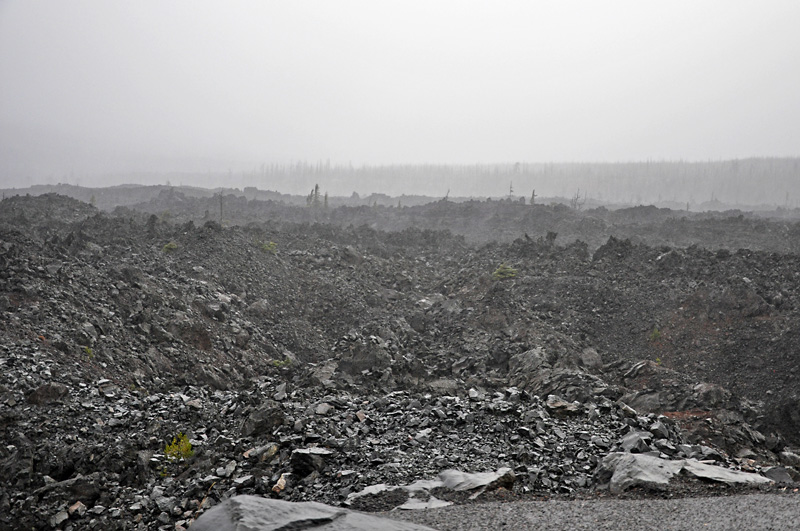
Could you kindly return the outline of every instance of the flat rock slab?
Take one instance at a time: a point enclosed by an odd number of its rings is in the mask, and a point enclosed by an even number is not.
[[[431,531],[431,528],[407,522],[398,521],[314,502],[296,503],[254,496],[243,495],[231,498],[206,512],[191,525],[190,531],[258,531],[297,530],[312,529],[316,531],[374,530],[391,531]]]
[[[757,474],[732,470],[702,462],[695,459],[688,459],[671,461],[650,455],[615,452],[607,455],[598,467],[595,475],[600,483],[607,484],[610,491],[617,494],[635,486],[642,486],[650,488],[663,489],[667,488],[670,480],[674,476],[682,472],[692,477],[731,484],[760,484],[773,482],[773,480]]]
[[[772,479],[753,473],[732,470],[709,464],[693,459],[683,460],[682,470],[686,473],[695,477],[730,484],[758,484],[773,483]]]
[[[439,474],[439,478],[442,482],[442,486],[457,491],[471,490],[483,487],[501,486],[509,488],[515,481],[515,476],[513,472],[510,468],[502,468],[494,472],[472,473],[466,473],[452,469],[443,471]]]
[[[419,480],[409,485],[399,486],[380,484],[370,486],[356,493],[351,493],[344,504],[350,505],[359,498],[371,495],[378,495],[399,490],[407,491],[409,500],[397,508],[411,510],[437,508],[451,505],[451,502],[440,500],[434,497],[430,492],[434,489],[442,487],[455,491],[476,491],[470,498],[473,499],[488,489],[501,488],[511,488],[516,479],[514,472],[510,468],[504,467],[492,472],[468,473],[453,469],[441,471],[437,480]]]

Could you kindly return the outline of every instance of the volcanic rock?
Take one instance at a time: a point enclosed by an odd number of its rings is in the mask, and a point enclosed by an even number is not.
[[[292,529],[311,529],[323,531],[355,530],[416,531],[430,530],[430,528],[410,523],[397,521],[335,507],[315,502],[294,503],[285,501],[246,495],[233,497],[206,512],[189,527],[190,531],[241,531],[246,530],[273,531]]]

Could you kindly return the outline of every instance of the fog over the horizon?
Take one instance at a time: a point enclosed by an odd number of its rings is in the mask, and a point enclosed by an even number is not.
[[[726,0],[654,2],[626,1],[475,2],[471,1],[141,1],[136,2],[7,0],[0,2],[0,187],[75,180],[90,186],[117,184],[109,173],[239,171],[272,163],[330,161],[336,164],[440,164],[694,160],[799,156],[800,135],[800,3],[795,0],[748,2]]]

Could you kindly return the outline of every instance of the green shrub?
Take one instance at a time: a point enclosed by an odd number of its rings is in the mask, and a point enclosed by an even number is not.
[[[166,253],[170,253],[174,251],[178,248],[178,245],[174,242],[171,241],[163,246],[162,251]]]
[[[165,450],[165,454],[168,459],[175,461],[187,459],[193,456],[194,452],[191,444],[187,436],[183,433],[178,433],[178,435],[173,438],[171,443],[166,445]]]
[[[282,368],[291,366],[292,361],[291,359],[287,357],[286,359],[282,360],[273,360],[271,364],[277,368]]]
[[[654,327],[653,331],[652,331],[648,337],[648,338],[651,342],[655,342],[661,339],[661,333],[658,329],[657,327]]]
[[[492,276],[497,280],[503,280],[516,277],[518,272],[517,270],[505,264],[501,264],[494,272]]]
[[[266,253],[276,254],[277,252],[277,243],[271,241],[267,243],[262,243],[261,246],[262,251]]]
[[[87,356],[89,360],[92,360],[94,357],[93,349],[92,348],[87,346],[82,346],[84,352]]]

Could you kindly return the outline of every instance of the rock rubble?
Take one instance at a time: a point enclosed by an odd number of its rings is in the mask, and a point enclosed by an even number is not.
[[[446,502],[455,477],[505,472],[480,488],[502,488],[518,494],[571,496],[607,484],[620,468],[609,469],[609,460],[621,455],[632,466],[650,460],[703,478],[758,477],[763,482],[794,483],[799,460],[792,448],[791,381],[770,371],[757,372],[774,396],[747,395],[757,384],[736,380],[733,391],[711,369],[690,371],[688,351],[708,353],[691,363],[719,364],[710,352],[729,353],[756,343],[790,376],[791,326],[796,327],[797,257],[738,252],[723,256],[698,249],[664,250],[612,239],[591,254],[586,245],[521,240],[475,248],[459,237],[420,228],[385,234],[366,227],[254,224],[226,229],[213,222],[176,224],[134,212],[105,215],[75,200],[52,197],[5,199],[0,205],[0,472],[7,481],[0,485],[0,529],[185,529],[210,508],[240,496],[258,496],[288,502],[318,502],[373,511]],[[491,276],[501,263],[511,264],[517,276],[503,281]],[[641,483],[613,480],[615,493]],[[740,367],[760,371],[749,359]],[[167,450],[184,436],[188,444]]]

